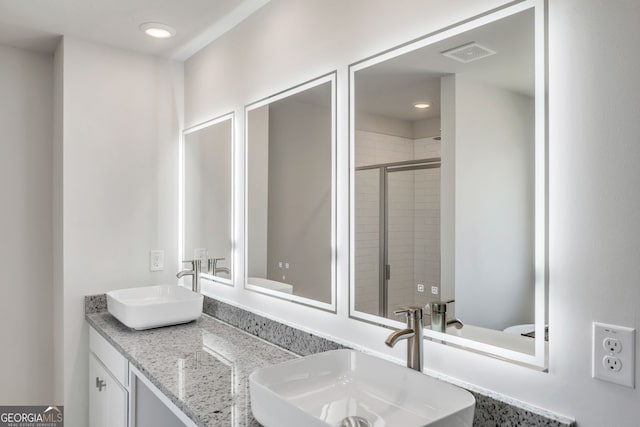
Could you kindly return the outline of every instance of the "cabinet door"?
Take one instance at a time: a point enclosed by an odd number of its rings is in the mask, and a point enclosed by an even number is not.
[[[127,392],[103,366],[93,353],[90,352],[89,363],[89,381],[90,427],[127,427],[128,403],[128,399]]]

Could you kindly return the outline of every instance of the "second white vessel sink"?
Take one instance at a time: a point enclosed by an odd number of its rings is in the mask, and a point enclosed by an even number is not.
[[[443,427],[472,427],[475,399],[468,391],[415,371],[360,352],[349,350],[337,350],[313,355],[254,371],[250,376],[250,393],[252,410],[255,418],[266,427],[324,427],[328,426],[341,427],[389,427],[393,426],[412,427],[432,426]]]
[[[124,289],[107,292],[107,306],[108,312],[118,319],[122,323],[131,328],[141,330],[190,322],[201,316],[203,304],[203,295],[177,285],[158,285]]]

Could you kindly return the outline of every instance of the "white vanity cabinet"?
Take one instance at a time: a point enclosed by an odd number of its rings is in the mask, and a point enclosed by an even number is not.
[[[101,336],[92,328],[90,328],[89,352],[89,408],[90,412],[89,423],[90,427],[128,427],[129,408],[128,377],[129,368],[127,360],[119,353]]]
[[[192,421],[161,392],[116,349],[92,327],[89,327],[89,427],[197,427]]]

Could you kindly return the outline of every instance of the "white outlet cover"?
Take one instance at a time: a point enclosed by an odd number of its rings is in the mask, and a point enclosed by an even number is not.
[[[150,271],[160,271],[164,270],[164,250],[150,250]]]
[[[635,388],[635,329],[626,327],[594,322],[593,327],[592,352],[592,377],[602,380],[622,385],[631,388]],[[605,347],[605,340],[614,340],[619,343],[620,351],[611,351]],[[612,365],[611,361],[616,359],[620,361],[620,366],[618,370],[617,363]]]

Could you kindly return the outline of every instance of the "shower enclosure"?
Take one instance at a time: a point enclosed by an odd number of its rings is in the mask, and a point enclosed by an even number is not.
[[[423,306],[430,301],[439,299],[440,281],[440,158],[428,158],[355,167],[355,243],[356,247],[355,274],[356,310],[393,319],[393,311],[398,307],[410,305]]]

